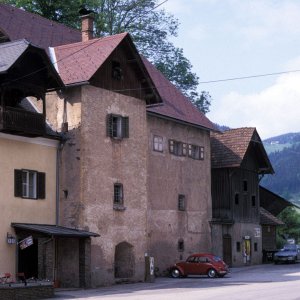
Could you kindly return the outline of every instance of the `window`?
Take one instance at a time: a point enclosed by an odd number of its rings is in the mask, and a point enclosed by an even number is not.
[[[181,194],[179,194],[178,197],[178,210],[183,211],[185,211],[186,204],[185,201],[185,195]]]
[[[254,195],[252,195],[251,200],[252,206],[255,207],[256,205],[256,196]]]
[[[178,156],[186,156],[187,152],[187,144],[185,143],[180,142],[173,140],[169,140],[169,150],[171,154]]]
[[[239,193],[236,193],[235,196],[235,205],[239,205]]]
[[[184,240],[183,239],[179,239],[178,242],[178,250],[179,252],[183,252],[184,250]]]
[[[194,159],[201,160],[205,159],[204,158],[204,147],[202,147],[195,145],[189,144],[188,147],[188,156]]]
[[[153,149],[154,151],[163,152],[163,138],[160,136],[155,136],[154,134],[153,139]]]
[[[112,78],[116,79],[117,80],[122,80],[123,78],[123,71],[121,67],[121,64],[117,61],[112,61]]]
[[[31,170],[16,170],[14,171],[15,181],[15,197],[19,197],[33,199],[45,199],[45,173],[35,171]]]
[[[123,185],[120,183],[115,183],[114,186],[114,204],[122,206],[123,204],[124,199],[123,198]]]
[[[239,252],[241,251],[241,243],[240,242],[236,242],[236,251]]]
[[[117,139],[128,138],[129,136],[129,118],[127,117],[123,117],[119,115],[116,115],[110,114],[108,115],[107,116],[107,136]]]
[[[247,180],[244,180],[243,183],[243,191],[246,192],[248,191],[248,184]]]
[[[258,245],[255,241],[254,246],[254,251],[257,252],[258,250]]]

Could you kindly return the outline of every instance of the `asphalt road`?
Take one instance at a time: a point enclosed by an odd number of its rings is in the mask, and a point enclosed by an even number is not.
[[[252,300],[256,299],[271,300],[300,300],[300,263],[295,264],[281,265],[275,265],[271,264],[245,267],[232,269],[230,274],[223,278],[210,279],[202,276],[175,279],[171,278],[156,278],[155,283],[147,283],[125,284],[102,288],[85,290],[62,290],[56,291],[54,299],[85,299],[92,300],[96,299],[119,300],[155,300],[214,300],[218,299],[223,300]]]

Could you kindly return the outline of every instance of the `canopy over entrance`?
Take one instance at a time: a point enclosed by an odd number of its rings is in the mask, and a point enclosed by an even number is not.
[[[101,236],[99,234],[87,231],[76,229],[61,226],[44,224],[38,224],[18,223],[11,223],[11,226],[16,229],[39,233],[49,236],[58,237],[64,237],[77,238],[75,237],[82,238],[97,237]]]

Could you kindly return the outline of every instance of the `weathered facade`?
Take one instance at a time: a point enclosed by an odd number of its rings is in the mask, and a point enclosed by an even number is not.
[[[257,264],[262,262],[262,237],[260,221],[259,180],[259,176],[266,173],[272,173],[273,170],[258,134],[254,128],[241,128],[226,131],[223,133],[214,133],[212,136],[212,220],[213,252],[218,255],[222,256],[226,263],[233,266],[237,266],[247,264]]]
[[[91,249],[92,273],[92,286],[109,284],[119,281],[139,281],[144,279],[145,271],[145,254],[147,250],[147,153],[148,147],[146,109],[146,104],[160,100],[155,90],[139,56],[127,34],[121,34],[116,36],[58,47],[54,49],[55,56],[58,60],[67,53],[75,53],[73,57],[58,64],[58,70],[67,86],[67,90],[57,96],[48,95],[57,104],[47,107],[49,121],[64,133],[66,141],[62,151],[62,165],[60,211],[61,224],[68,226],[79,226],[100,233],[101,237],[92,240]],[[79,47],[85,48],[90,45],[87,55],[84,50],[78,52]],[[84,62],[88,59],[91,66],[86,67]],[[73,59],[78,61],[79,65],[74,66]],[[84,65],[86,73],[80,73]],[[73,83],[78,83],[78,87],[72,87]]]
[[[147,112],[148,140],[148,208],[147,213],[148,219],[147,234],[149,255],[154,257],[157,274],[166,274],[168,268],[176,261],[186,259],[191,253],[211,251],[211,235],[209,222],[211,218],[210,167],[210,130],[214,129],[213,124],[200,112],[157,70],[144,59],[149,74],[156,85],[163,101],[162,105],[149,106]]]

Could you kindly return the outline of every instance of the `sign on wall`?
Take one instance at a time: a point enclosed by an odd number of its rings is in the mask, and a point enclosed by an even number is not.
[[[261,237],[261,228],[259,227],[255,228],[254,229],[254,237],[259,238]]]
[[[28,236],[28,237],[22,240],[18,243],[19,245],[21,250],[22,250],[32,245],[33,244],[33,240],[32,236]]]

